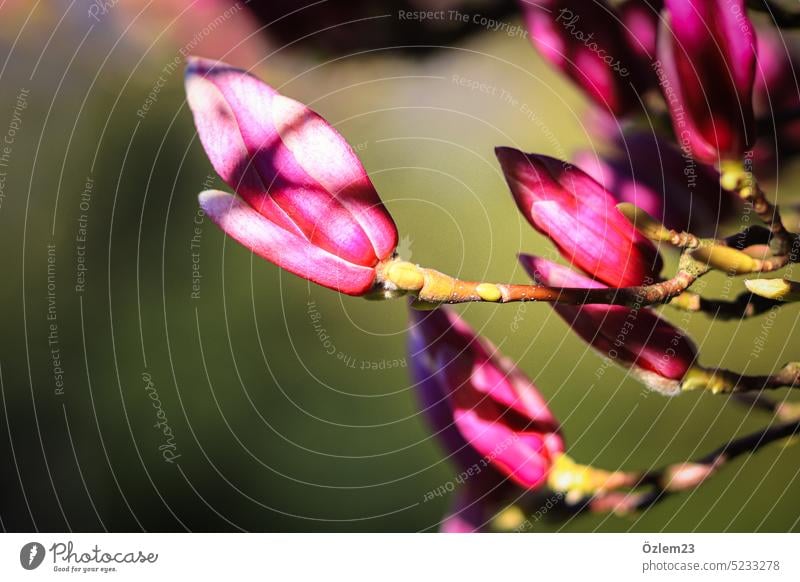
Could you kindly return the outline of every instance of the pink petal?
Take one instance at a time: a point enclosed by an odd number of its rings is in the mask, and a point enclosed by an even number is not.
[[[563,451],[564,446],[557,422],[533,384],[486,340],[480,338],[455,314],[443,308],[430,312],[414,314],[418,324],[412,331],[412,360],[417,382],[429,386],[429,379],[436,379],[441,395],[449,405],[451,418],[464,444],[474,450],[478,456],[525,487],[536,487],[543,483],[555,455]],[[451,433],[443,427],[442,407],[437,402],[435,423],[441,435],[455,452],[461,452]],[[427,371],[428,377],[418,376],[423,370]],[[428,389],[429,398],[436,391]]]
[[[642,308],[637,311],[622,306],[553,304],[554,309],[567,322],[577,334],[607,357],[615,355],[619,363],[636,366],[672,380],[680,380],[696,359],[696,348],[691,340],[680,330],[658,316],[650,309]],[[520,260],[523,266],[537,283],[559,287],[601,288],[606,287],[565,267],[532,255],[521,255]]]
[[[533,203],[530,213],[535,225],[555,242],[564,257],[585,272],[614,287],[624,287],[655,282],[652,265],[653,259],[649,244],[638,237],[631,237],[631,224],[617,211],[616,207],[606,208],[607,214],[602,214],[587,206],[565,207],[551,201]]]
[[[615,199],[604,187],[587,174],[574,166],[547,156],[527,154],[506,147],[495,149],[511,191],[522,213],[537,230],[550,237],[567,259],[591,275],[614,287],[630,286],[655,281],[662,266],[661,258],[652,243],[646,239],[617,211]]]
[[[533,488],[543,485],[552,462],[543,438],[540,434],[514,431],[500,421],[485,419],[474,410],[469,409],[465,410],[457,407],[454,411],[454,420],[465,440],[486,458],[491,460],[495,466],[523,487]]]
[[[647,66],[653,57],[631,49],[618,13],[614,7],[603,1],[569,0],[521,0],[520,4],[531,41],[542,56],[579,86],[599,107],[617,116],[624,115],[641,107],[637,96],[654,85],[653,75]]]
[[[676,133],[686,142],[695,158],[710,163],[725,159],[739,159],[755,140],[754,116],[752,99],[755,73],[756,41],[754,30],[748,18],[744,0],[665,0],[667,18],[662,24],[658,40],[658,55],[663,67],[664,78],[661,86],[669,92],[667,101],[671,111]]]
[[[277,93],[270,87],[246,72],[215,62],[192,58],[187,71],[186,82],[188,99],[201,140],[216,170],[256,210],[283,228],[306,238],[316,245],[346,260],[364,266],[371,266],[392,254],[397,238],[396,229],[361,165],[349,145],[323,120],[309,109]]]
[[[199,201],[206,214],[227,234],[260,256],[293,273],[323,286],[351,295],[362,295],[371,289],[375,279],[375,270],[348,262],[317,247],[301,236],[283,229],[257,212],[245,202],[237,197],[220,191],[209,190],[200,194]]]
[[[397,244],[397,235],[394,223],[384,208],[367,174],[352,148],[337,131],[318,115],[298,102],[278,95],[275,99],[273,117],[277,130],[285,144],[294,155],[300,165],[328,191],[334,193],[343,206],[351,212],[370,238],[378,257],[384,259],[391,255]],[[302,119],[303,123],[295,123]]]

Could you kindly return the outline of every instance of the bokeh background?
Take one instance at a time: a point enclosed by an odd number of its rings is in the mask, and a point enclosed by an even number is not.
[[[577,149],[604,150],[583,96],[541,61],[524,34],[513,2],[280,2],[168,1],[0,0],[0,139],[7,138],[0,195],[0,306],[0,525],[3,530],[176,531],[435,531],[449,500],[425,495],[451,479],[455,471],[425,427],[407,374],[405,301],[378,303],[337,295],[278,270],[227,239],[197,210],[196,194],[210,186],[223,188],[199,145],[182,91],[183,59],[188,54],[219,58],[254,71],[266,81],[321,113],[354,145],[401,231],[403,257],[463,277],[525,283],[517,251],[553,256],[552,246],[525,223],[506,188],[492,149],[499,144],[569,159]],[[648,393],[621,368],[605,366],[546,305],[468,306],[458,310],[533,377],[562,423],[574,459],[610,468],[642,469],[695,458],[770,421],[768,415],[710,395],[690,394],[671,399]],[[535,524],[534,531],[794,531],[800,529],[800,447],[783,443],[736,461],[693,493],[676,495],[644,513],[624,518],[606,515],[548,516]],[[664,316],[686,328],[701,347],[701,362],[760,374],[799,356],[797,304],[765,317],[729,323],[663,309]],[[788,207],[797,199],[798,171],[787,163],[767,192]],[[457,10],[469,20],[408,21],[399,14],[422,6]],[[743,288],[741,282],[712,274],[705,289],[710,296],[733,299]],[[495,30],[475,15],[504,24]]]

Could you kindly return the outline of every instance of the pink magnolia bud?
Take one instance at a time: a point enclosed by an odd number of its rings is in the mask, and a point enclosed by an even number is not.
[[[793,109],[797,107],[800,97],[795,79],[796,68],[795,63],[800,56],[800,48],[797,37],[780,34],[780,30],[770,26],[762,26],[757,29],[757,43],[758,49],[754,96],[754,108],[758,117],[764,116],[768,117],[786,109]]]
[[[660,12],[663,6],[663,0],[626,0],[619,6],[618,10],[629,49],[638,56],[638,62],[644,67],[649,69],[656,56],[657,46],[657,36],[660,20]]]
[[[186,75],[187,98],[202,143],[216,171],[241,198],[217,191],[204,192],[200,196],[200,204],[208,215],[229,235],[256,253],[295,274],[327,287],[352,295],[362,295],[372,287],[378,262],[391,256],[397,243],[397,230],[355,153],[340,134],[322,118],[302,104],[283,96],[250,74],[222,63],[191,58]]]
[[[709,163],[725,160],[739,160],[755,141],[754,115],[752,99],[756,57],[756,38],[753,27],[747,15],[744,0],[666,0],[666,19],[658,37],[659,75],[663,93],[669,107],[678,142],[697,159]]]
[[[662,222],[669,228],[679,231],[687,230],[700,236],[715,236],[719,234],[719,225],[734,214],[738,200],[734,194],[721,187],[719,172],[711,166],[683,156],[676,146],[649,133],[637,132],[619,141],[613,153],[599,158],[596,153],[584,151],[574,156],[577,165],[600,183],[620,202],[629,202],[641,208]]]
[[[583,171],[567,163],[543,155],[525,154],[512,148],[502,147],[495,150],[511,191],[521,212],[536,229],[550,238],[557,246],[564,257],[593,277],[613,287],[625,287],[655,281],[662,268],[661,258],[654,245],[636,230],[616,209],[617,201],[605,188]]]
[[[754,107],[759,128],[762,133],[754,149],[755,162],[758,176],[766,174],[776,175],[788,156],[794,155],[800,152],[800,121],[795,114],[800,107],[800,95],[796,81],[799,72],[795,64],[800,61],[800,44],[796,36],[782,35],[779,30],[771,26],[758,27],[758,59],[754,97]]]
[[[419,388],[423,405],[434,430],[461,467],[476,467],[467,478],[477,478],[491,467],[525,488],[537,487],[545,483],[554,456],[563,451],[564,445],[557,422],[533,383],[488,341],[476,335],[455,313],[443,308],[432,311],[413,311],[409,345],[413,377]]]
[[[649,37],[640,42],[634,37],[641,29],[640,24],[634,29],[626,29],[615,9],[603,1],[567,0],[520,0],[525,20],[532,42],[543,57],[569,77],[603,110],[616,115],[622,115],[641,108],[639,93],[655,85],[655,77],[647,65],[654,57],[654,52],[642,59]]]
[[[652,388],[667,394],[675,394],[679,389],[679,383],[696,359],[696,349],[692,341],[681,331],[656,315],[653,311],[644,307],[637,309],[620,306],[598,305],[571,305],[556,303],[552,306],[578,335],[605,356],[635,371],[640,378]],[[605,286],[551,261],[530,255],[521,255],[520,260],[525,269],[537,283],[560,287],[604,288]]]

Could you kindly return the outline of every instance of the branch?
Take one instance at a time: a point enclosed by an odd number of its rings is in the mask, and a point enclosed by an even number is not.
[[[617,491],[602,493],[589,500],[588,508],[593,511],[612,511],[623,514],[647,508],[661,501],[673,493],[691,490],[699,486],[726,464],[741,455],[754,453],[765,446],[796,434],[800,431],[800,421],[794,420],[778,424],[755,433],[732,441],[708,455],[696,461],[670,465],[662,469],[642,474],[638,484],[653,486],[653,491],[628,493]]]
[[[703,298],[698,294],[687,291],[672,299],[668,304],[672,307],[686,311],[703,313],[721,321],[739,320],[760,315],[784,304],[782,301],[763,297],[747,292],[740,293],[734,300],[717,300]]]
[[[708,272],[709,268],[691,257],[687,252],[681,258],[678,271],[674,277],[651,285],[635,286],[623,288],[576,288],[492,283],[467,281],[452,277],[438,271],[394,259],[390,260],[379,268],[379,279],[387,296],[392,297],[399,291],[417,296],[413,307],[428,308],[444,303],[484,302],[501,303],[535,301],[570,304],[600,304],[634,306],[641,306],[665,303],[691,286],[697,278]]]
[[[672,278],[651,284],[621,288],[573,288],[466,281],[392,257],[378,266],[376,290],[371,294],[371,298],[384,299],[409,294],[416,297],[413,307],[420,309],[430,309],[444,303],[488,302],[501,303],[536,301],[574,305],[597,304],[639,307],[666,303],[683,294],[697,279],[713,269],[736,275],[764,273],[780,269],[790,261],[790,255],[770,256],[764,241],[774,239],[776,234],[765,229],[749,229],[730,239],[702,239],[691,233],[671,230],[634,205],[623,203],[616,207],[644,236],[654,241],[667,243],[682,249],[677,272]],[[688,310],[699,310],[705,306],[700,298],[694,301],[690,295],[685,295],[674,304]],[[714,308],[713,303],[705,303],[706,308]],[[741,246],[750,242],[756,243],[748,246]],[[732,175],[729,170],[727,180]]]
[[[786,262],[797,262],[800,254],[800,239],[786,229],[782,221],[778,207],[767,200],[765,194],[752,174],[744,168],[743,164],[739,162],[729,162],[722,164],[720,181],[722,186],[727,189],[738,193],[741,198],[752,205],[754,211],[759,218],[768,228],[771,234],[770,247],[775,257],[786,257]]]
[[[750,376],[723,369],[707,369],[697,365],[689,369],[681,383],[681,391],[707,390],[715,394],[726,394],[744,392],[758,392],[768,389],[793,388],[800,388],[800,362],[790,362],[773,375],[757,376]]]
[[[771,414],[781,421],[795,421],[800,419],[800,402],[788,402],[784,401],[776,402],[765,396],[760,393],[735,393],[730,397],[742,406],[747,406],[752,410],[759,410]]]

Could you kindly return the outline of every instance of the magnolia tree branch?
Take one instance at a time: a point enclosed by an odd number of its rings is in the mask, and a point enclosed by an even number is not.
[[[650,485],[652,490],[644,492],[605,491],[590,499],[586,507],[592,511],[611,511],[623,514],[647,508],[661,501],[671,494],[691,490],[698,487],[728,462],[744,454],[753,454],[763,447],[786,438],[791,437],[800,432],[800,420],[796,419],[778,424],[741,438],[733,440],[706,456],[696,461],[670,465],[662,469],[640,474],[636,485]],[[635,474],[627,474],[630,479]]]
[[[381,269],[383,284],[389,293],[399,290],[416,296],[415,307],[434,307],[443,303],[487,302],[500,303],[535,301],[571,304],[599,304],[641,306],[665,303],[685,290],[699,277],[707,272],[708,268],[685,254],[677,273],[670,279],[649,285],[620,288],[575,288],[478,282],[461,280],[437,271],[401,261],[391,261]]]
[[[751,302],[740,299],[729,305],[725,303],[705,301],[698,296],[684,293],[697,279],[713,269],[736,275],[767,273],[782,268],[797,256],[787,254],[770,257],[770,249],[764,244],[774,238],[779,221],[773,224],[773,231],[751,228],[727,239],[701,239],[693,234],[669,229],[640,209],[630,204],[620,204],[618,208],[638,230],[651,240],[670,244],[682,250],[677,273],[671,278],[648,285],[619,288],[575,288],[465,281],[434,270],[396,259],[391,259],[378,267],[378,290],[374,296],[387,298],[408,293],[416,297],[415,308],[431,308],[444,303],[484,302],[501,303],[536,301],[567,304],[603,304],[639,307],[670,302],[677,307],[692,311],[718,311],[733,318],[736,314],[754,315],[772,306],[762,301]]]
[[[751,204],[754,212],[770,231],[770,249],[775,257],[787,257],[787,262],[797,262],[800,254],[800,240],[798,236],[788,231],[783,223],[778,207],[770,202],[755,178],[740,162],[730,162],[721,166],[721,185],[727,189],[738,193],[742,200]]]
[[[669,305],[685,311],[703,313],[721,321],[739,320],[760,315],[786,304],[779,300],[766,298],[747,292],[740,293],[734,300],[725,300],[707,299],[696,293],[687,291],[669,301]]]
[[[751,410],[757,410],[769,413],[781,421],[790,421],[800,419],[800,402],[775,401],[760,393],[735,393],[730,398],[743,406],[747,406]]]
[[[708,390],[715,394],[726,393],[753,392],[783,388],[800,388],[800,362],[790,362],[773,375],[750,376],[723,369],[708,369],[697,366],[692,367],[686,374],[681,383],[681,391]]]
[[[547,511],[542,510],[543,495],[520,499],[500,512],[495,520],[495,528],[506,531],[522,531],[530,527],[530,521],[524,515],[532,513],[540,516],[553,510],[553,519],[558,520],[565,513],[573,514],[588,511],[596,513],[611,512],[623,515],[642,510],[662,501],[671,494],[696,489],[731,460],[746,454],[753,454],[766,445],[800,434],[800,403],[774,403],[760,396],[735,396],[746,405],[773,413],[780,422],[757,432],[731,441],[709,454],[694,461],[672,464],[657,470],[645,471],[611,471],[577,463],[564,453],[555,458],[548,477],[548,489],[556,495],[545,498]]]

